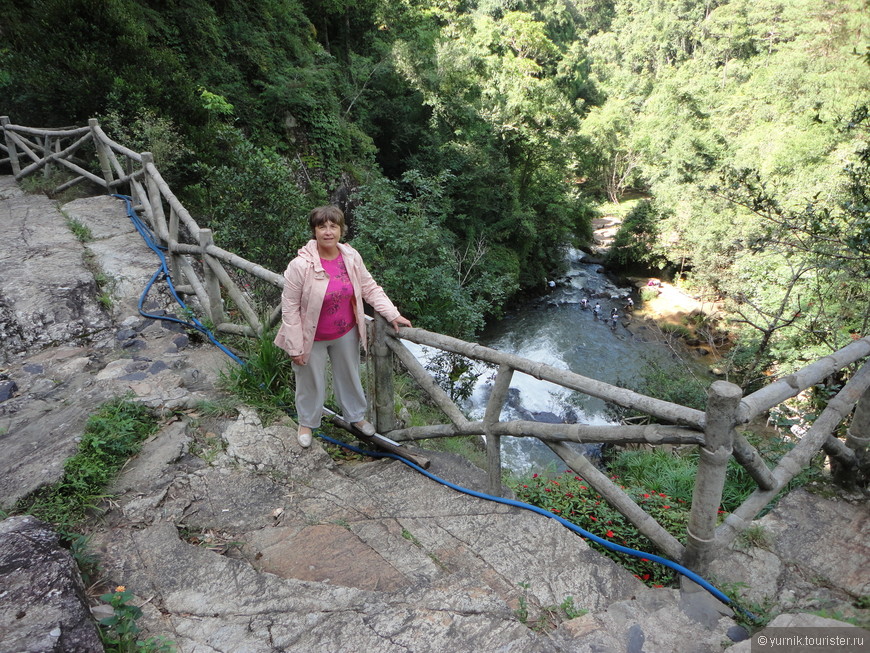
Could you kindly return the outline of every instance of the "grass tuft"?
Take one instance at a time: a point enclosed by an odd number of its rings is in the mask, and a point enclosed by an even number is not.
[[[98,412],[88,419],[77,453],[65,461],[63,478],[54,485],[38,490],[19,501],[15,509],[18,514],[27,513],[54,525],[60,530],[74,531],[79,523],[85,519],[87,511],[94,508],[106,497],[105,490],[129,458],[139,452],[142,442],[157,430],[158,424],[147,407],[124,398],[117,398],[102,405]]]

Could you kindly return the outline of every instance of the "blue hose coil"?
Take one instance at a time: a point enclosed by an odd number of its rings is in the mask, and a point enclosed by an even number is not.
[[[162,274],[173,297],[183,310],[189,310],[187,306],[177,293],[171,278],[164,252],[165,248],[157,244],[152,232],[141,220],[132,208],[131,197],[116,194],[112,196],[121,199],[125,202],[127,214],[136,229],[150,249],[159,257],[161,264],[151,277],[138,301],[138,310],[141,315],[148,318],[178,323],[201,332],[216,346],[244,368],[246,363],[217,340],[211,331],[200,322],[196,317],[191,315],[190,322],[170,316],[152,314],[145,312],[143,306],[146,298],[152,287],[157,280]]]

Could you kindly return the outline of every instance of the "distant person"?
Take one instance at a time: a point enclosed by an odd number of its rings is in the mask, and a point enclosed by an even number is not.
[[[296,379],[295,402],[299,425],[297,439],[302,448],[310,446],[313,430],[320,426],[326,391],[327,358],[331,361],[334,393],[342,410],[342,417],[366,435],[375,435],[374,426],[364,419],[367,404],[360,378],[359,343],[366,344],[363,299],[398,330],[400,326],[412,326],[401,314],[367,270],[359,253],[351,246],[339,242],[346,232],[343,212],[335,205],[314,208],[308,215],[312,238],[289,263],[284,275],[284,288],[282,294],[282,323],[274,342],[290,355]]]
[[[583,310],[588,309],[589,303],[588,299],[586,297],[582,297],[580,301],[580,305]]]
[[[634,309],[634,304],[633,299],[629,296],[626,301],[625,307],[624,307],[626,311],[630,311]]]
[[[597,320],[601,309],[600,305],[597,301],[592,310],[596,320]]]
[[[618,319],[618,313],[615,308],[611,313],[610,318],[610,324],[611,330],[615,330],[617,325]]]

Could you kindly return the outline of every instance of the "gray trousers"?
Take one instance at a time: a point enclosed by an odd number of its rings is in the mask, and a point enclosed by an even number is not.
[[[326,397],[326,370],[328,358],[332,365],[333,391],[343,413],[342,418],[351,423],[364,419],[367,406],[365,395],[361,384],[359,368],[360,364],[359,344],[360,342],[358,329],[355,325],[347,334],[335,340],[315,341],[306,365],[292,365],[296,379],[296,392],[295,399],[299,425],[315,429],[321,425],[322,408]]]

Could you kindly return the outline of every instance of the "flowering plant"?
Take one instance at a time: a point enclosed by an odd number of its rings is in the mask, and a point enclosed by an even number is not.
[[[569,470],[558,476],[533,474],[532,476],[511,481],[510,485],[519,500],[545,509],[605,540],[639,551],[654,553],[656,546],[621,514],[610,506],[589,484]],[[627,494],[677,539],[684,542],[689,513],[687,501],[670,497],[664,493],[643,489],[623,487]],[[674,586],[676,582],[676,571],[645,558],[614,551],[590,540],[590,546],[603,553],[634,573],[636,577],[653,587]],[[617,476],[610,479],[618,482]]]

